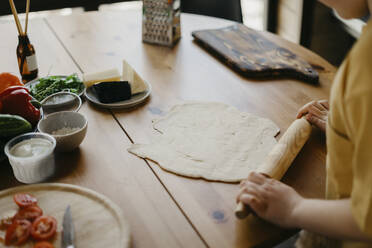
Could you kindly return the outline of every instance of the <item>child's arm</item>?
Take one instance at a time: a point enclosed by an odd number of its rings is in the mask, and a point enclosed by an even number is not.
[[[343,240],[351,240],[368,242],[372,242],[372,237],[367,236],[365,233],[361,232],[354,219],[350,207],[350,199],[332,200],[302,199],[301,201],[294,210],[293,217],[293,221],[300,227],[304,229],[338,239]]]
[[[302,107],[299,111],[297,115],[297,118],[301,118],[302,116],[306,116],[306,119],[312,124],[316,126],[322,130],[324,133],[326,129],[326,125],[328,117],[329,105],[327,100],[321,100],[319,101],[313,101],[308,103]]]
[[[301,228],[335,238],[343,240],[355,240],[372,242],[372,238],[361,232],[354,219],[351,212],[349,199],[337,200],[328,200],[306,199],[302,197],[292,188],[276,180],[270,179],[258,173],[251,173],[248,178],[241,183],[241,190],[237,198],[241,201],[250,206],[257,215],[266,220],[281,226],[291,228]]]

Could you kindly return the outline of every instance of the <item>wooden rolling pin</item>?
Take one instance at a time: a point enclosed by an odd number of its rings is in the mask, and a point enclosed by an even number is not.
[[[306,119],[302,118],[294,121],[283,135],[279,141],[274,147],[264,162],[257,170],[258,172],[275,179],[280,180],[283,176],[299,152],[310,136],[312,129],[311,125]],[[248,216],[252,212],[249,207],[241,202],[239,202],[235,210],[235,214],[237,218],[242,219]]]

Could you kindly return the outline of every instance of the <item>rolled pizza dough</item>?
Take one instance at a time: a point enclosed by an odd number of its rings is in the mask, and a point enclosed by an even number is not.
[[[134,144],[127,150],[140,157],[150,159],[166,170],[180,175],[197,178],[202,178],[213,181],[236,182],[246,178],[248,174],[262,164],[266,156],[277,142],[275,138],[279,131],[277,125],[270,120],[240,111],[233,107],[222,103],[212,103],[190,102],[174,106],[166,116],[153,121],[153,127],[159,134],[154,136],[149,144]]]

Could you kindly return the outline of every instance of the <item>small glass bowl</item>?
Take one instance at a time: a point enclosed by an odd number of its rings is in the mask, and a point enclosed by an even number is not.
[[[42,133],[28,133],[17,136],[9,141],[5,146],[4,151],[8,158],[13,170],[14,175],[18,181],[28,184],[36,183],[41,182],[45,180],[54,174],[55,170],[54,150],[56,146],[56,142],[55,138],[50,135]],[[31,139],[34,138],[39,138],[44,139],[50,142],[51,146],[47,153],[30,157],[22,157],[11,154],[11,149],[16,145],[22,141]]]

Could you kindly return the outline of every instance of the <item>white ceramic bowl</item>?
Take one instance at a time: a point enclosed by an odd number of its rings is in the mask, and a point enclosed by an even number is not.
[[[77,112],[67,111],[53,113],[48,115],[38,123],[38,129],[40,132],[49,134],[53,136],[56,140],[56,151],[61,152],[65,152],[70,151],[76,148],[81,144],[85,137],[87,129],[88,122],[84,115]],[[75,129],[71,132],[67,132],[64,134],[56,134],[55,132],[67,131],[71,131],[71,129]]]
[[[56,144],[56,140],[51,136],[47,134],[37,133],[27,133],[15,137],[7,142],[4,149],[5,153],[9,159],[9,161],[13,169],[13,172],[17,180],[23,183],[27,183],[28,184],[41,182],[53,175],[55,171],[54,151]],[[50,148],[46,152],[39,155],[28,157],[22,157],[12,154],[12,148],[21,142],[33,138],[40,138],[46,140],[50,143]]]

